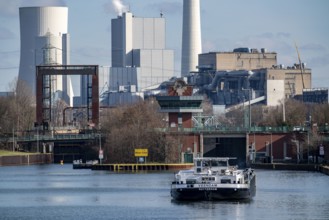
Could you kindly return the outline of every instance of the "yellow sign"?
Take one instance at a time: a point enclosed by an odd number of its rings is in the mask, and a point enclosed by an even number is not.
[[[147,157],[148,155],[148,149],[135,149],[135,157]]]

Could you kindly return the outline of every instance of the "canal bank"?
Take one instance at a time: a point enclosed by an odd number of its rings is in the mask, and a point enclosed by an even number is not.
[[[135,164],[134,163],[128,164],[86,164],[83,163],[74,165],[73,166],[74,169],[85,169],[98,170],[121,171],[128,171],[151,170],[173,170],[190,169],[193,167],[193,163],[182,163],[184,164],[176,163],[172,164],[162,163],[157,163]],[[297,164],[275,163],[256,163],[251,165],[251,168],[258,169],[284,170],[307,171],[319,171],[325,173],[329,173],[329,166],[326,166],[318,164]]]
[[[193,163],[186,163],[182,164],[180,163],[176,164],[160,163],[154,163],[136,164],[130,163],[132,164],[86,164],[82,163],[80,164],[73,164],[73,169],[86,169],[97,170],[118,171],[152,171],[173,170],[190,169],[193,167]]]
[[[17,166],[26,165],[45,164],[49,164],[53,163],[53,155],[48,153],[46,154],[39,154],[41,153],[36,154],[32,154],[22,153],[23,154],[9,155],[0,155],[0,167],[3,166]]]
[[[316,164],[297,164],[279,163],[255,163],[251,165],[252,168],[259,169],[263,169],[282,170],[288,170],[305,171],[319,171],[319,169],[320,165]]]
[[[329,175],[329,166],[320,164],[296,164],[278,163],[256,163],[251,165],[251,167],[255,169],[262,169],[281,170],[286,170],[305,171],[315,171],[323,173],[327,175]]]
[[[137,164],[89,164],[81,163],[79,164],[73,164],[73,169],[87,169],[96,170],[119,171],[156,171],[175,170],[190,169],[193,167],[193,163],[177,164],[155,163]],[[251,165],[251,168],[257,169],[280,170],[304,171],[319,172],[324,174],[329,175],[329,166],[325,165],[315,164],[296,164],[274,163],[270,164],[266,163],[257,163]]]
[[[320,172],[321,172],[329,176],[329,166],[327,165],[322,165],[324,166],[320,166]]]

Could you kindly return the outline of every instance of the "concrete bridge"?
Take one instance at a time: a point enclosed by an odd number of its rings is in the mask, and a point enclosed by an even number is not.
[[[200,153],[206,156],[222,156],[233,155],[239,158],[243,163],[260,160],[264,163],[265,159],[269,160],[282,161],[289,158],[297,160],[301,160],[307,158],[303,153],[310,151],[304,142],[311,133],[307,128],[301,127],[296,128],[292,127],[253,127],[249,128],[239,127],[212,126],[183,128],[172,128],[158,129],[168,135],[181,136],[186,136],[185,147],[181,149],[183,159],[180,161],[191,162],[185,157]],[[33,152],[54,153],[54,162],[58,162],[62,160],[66,163],[72,163],[73,160],[93,160],[98,159],[98,152],[100,144],[105,143],[105,137],[96,132],[84,133],[38,134],[34,133],[28,135],[15,137],[11,136],[0,138],[1,142],[6,144],[8,148],[13,148],[13,150],[19,150]],[[326,159],[328,156],[328,150],[329,134],[323,131],[322,134],[322,139],[325,143]],[[299,156],[297,152],[301,152]]]
[[[94,159],[98,159],[98,147],[101,141],[104,141],[104,137],[102,137],[99,133],[95,133],[81,134],[77,133],[75,134],[31,134],[22,136],[12,137],[4,137],[0,138],[0,140],[3,144],[7,145],[7,148],[11,148],[15,151],[37,152],[44,153],[52,153],[54,157],[54,162],[57,163],[60,161],[64,161],[66,163],[72,163],[73,160],[81,159],[85,160]]]

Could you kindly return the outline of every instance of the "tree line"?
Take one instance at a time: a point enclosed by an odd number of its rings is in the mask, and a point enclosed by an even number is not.
[[[329,107],[328,103],[321,104],[315,103],[304,103],[300,101],[293,99],[287,99],[283,102],[283,100],[280,105],[274,106],[267,106],[260,104],[251,106],[251,126],[270,126],[275,127],[286,126],[290,127],[297,126],[311,126],[311,124],[320,127],[328,125],[329,121]],[[222,122],[235,126],[239,126],[243,125],[244,121],[244,114],[249,110],[247,105],[247,107],[242,107],[227,114],[223,117],[224,116],[219,116]]]
[[[32,92],[24,82],[16,80],[10,84],[10,92],[5,96],[0,96],[0,133],[2,136],[12,134],[13,131],[17,134],[31,129],[31,127],[35,121],[35,97],[33,97]]]
[[[109,109],[101,114],[101,133],[106,136],[106,141],[104,145],[107,158],[107,160],[116,163],[133,163],[137,161],[134,155],[134,149],[139,148],[144,149],[148,149],[147,161],[166,162],[175,162],[179,159],[178,156],[177,147],[179,144],[179,139],[167,136],[160,129],[167,127],[166,114],[159,113],[159,106],[155,100],[151,99],[152,100],[142,101],[133,105],[121,106],[117,108]]]

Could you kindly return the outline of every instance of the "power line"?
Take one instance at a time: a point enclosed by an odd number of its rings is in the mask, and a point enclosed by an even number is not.
[[[18,50],[14,51],[0,51],[0,53],[4,54],[15,53],[19,53],[20,51],[21,50]]]
[[[0,70],[4,70],[13,69],[18,69],[20,67],[0,67]]]

